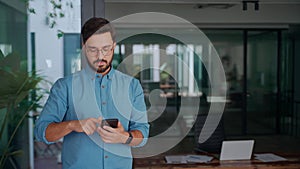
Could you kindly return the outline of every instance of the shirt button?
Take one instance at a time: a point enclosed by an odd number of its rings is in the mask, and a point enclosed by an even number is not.
[[[105,88],[105,86],[103,85],[100,87]]]
[[[105,157],[106,158],[108,158],[107,154]]]
[[[102,105],[106,105],[106,102],[102,102]]]

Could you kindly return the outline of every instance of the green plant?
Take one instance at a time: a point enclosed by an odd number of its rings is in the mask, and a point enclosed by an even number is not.
[[[66,11],[70,10],[74,8],[73,1],[71,0],[48,0],[50,4],[50,10],[47,15],[46,18],[47,22],[48,20],[49,28],[54,29],[57,25],[57,23],[58,19],[63,18],[65,17],[66,13]],[[26,5],[27,9],[29,13],[34,14],[36,14],[36,10],[34,8],[30,7],[30,1],[35,1],[33,0],[20,0],[23,1]],[[62,30],[58,29],[57,30],[57,37],[60,38],[64,35],[64,32]]]
[[[16,155],[19,155],[22,151],[16,147],[12,144],[15,138],[16,134],[18,130],[22,125],[28,114],[29,111],[34,110],[40,106],[38,103],[43,96],[45,90],[37,87],[37,84],[43,80],[43,78],[39,76],[34,72],[27,73],[26,66],[22,66],[27,62],[22,61],[20,56],[16,53],[9,54],[5,57],[0,49],[0,111],[2,119],[0,122],[0,139],[1,143],[0,150],[0,169],[4,168],[7,162],[7,159],[11,158]],[[6,132],[7,137],[4,136]]]

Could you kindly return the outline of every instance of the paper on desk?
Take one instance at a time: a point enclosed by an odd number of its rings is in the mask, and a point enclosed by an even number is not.
[[[271,153],[266,153],[262,154],[255,154],[255,159],[259,160],[263,162],[273,162],[282,161],[286,161],[287,159]]]
[[[165,156],[165,158],[168,164],[178,164],[187,163],[186,156],[176,155],[172,156]]]
[[[210,162],[213,158],[213,157],[202,155],[187,155],[187,156],[186,158],[188,162],[201,163],[205,163]]]
[[[194,163],[206,163],[212,160],[214,158],[212,157],[211,157],[203,155],[184,155],[186,156],[180,155],[175,155],[173,156],[165,156],[165,158],[168,164],[177,164]]]

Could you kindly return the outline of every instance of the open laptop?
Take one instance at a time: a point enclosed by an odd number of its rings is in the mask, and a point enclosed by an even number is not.
[[[254,144],[254,140],[241,140],[237,141],[223,141],[222,144],[221,152],[220,156],[220,160],[247,160],[251,159]]]

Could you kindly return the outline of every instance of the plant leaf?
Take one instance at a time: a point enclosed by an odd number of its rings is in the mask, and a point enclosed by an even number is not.
[[[53,20],[50,25],[50,28],[54,28],[56,24],[56,21]]]
[[[64,33],[63,31],[59,30],[58,29],[57,34],[58,39],[62,37],[63,37]]]
[[[3,53],[1,49],[0,51],[0,60],[4,59],[5,58]]]
[[[60,18],[62,18],[66,15],[64,13],[60,12],[59,14]]]
[[[36,14],[35,9],[33,8],[28,8],[29,13]]]
[[[21,155],[23,154],[23,151],[21,150],[15,150],[17,151],[10,152],[9,151],[8,156],[12,156]]]
[[[5,58],[0,61],[0,68],[4,69],[7,68],[12,70],[13,71],[18,71],[20,68],[20,61],[21,59],[19,54],[15,52],[11,52],[13,53],[8,54]]]
[[[28,97],[29,91],[23,91],[21,92],[17,95],[17,96],[15,100],[15,105],[19,104],[27,95]]]

